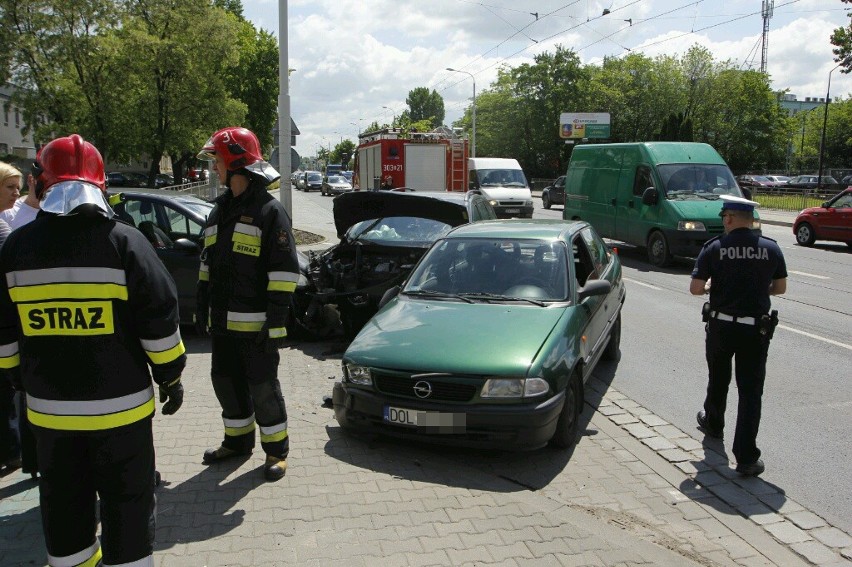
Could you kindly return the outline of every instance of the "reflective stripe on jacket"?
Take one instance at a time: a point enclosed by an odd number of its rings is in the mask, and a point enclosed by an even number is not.
[[[0,250],[0,274],[5,285],[0,290],[0,373],[19,373],[28,398],[30,421],[36,426],[59,430],[94,431],[123,426],[152,416],[155,407],[151,378],[161,385],[179,377],[187,360],[178,325],[177,293],[173,279],[144,236],[135,228],[98,216],[84,213],[60,216],[42,213],[33,221],[15,231]]]
[[[228,190],[216,200],[216,205],[210,214],[204,232],[205,247],[202,253],[199,275],[199,290],[209,306],[211,332],[244,336],[267,329],[270,338],[286,337],[285,323],[290,303],[290,294],[295,290],[299,275],[297,256],[289,218],[283,206],[267,190],[262,182],[252,175],[249,187],[237,198]]]

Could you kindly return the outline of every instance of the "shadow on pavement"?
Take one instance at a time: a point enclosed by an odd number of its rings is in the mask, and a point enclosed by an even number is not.
[[[245,521],[246,511],[241,509],[232,510],[247,494],[265,483],[259,471],[255,468],[227,481],[228,477],[252,456],[248,455],[205,467],[194,476],[179,484],[173,485],[164,477],[162,487],[157,489],[157,533],[155,543],[155,551],[167,550],[176,544],[214,540],[240,526]]]
[[[44,545],[33,546],[31,534],[35,533],[42,534],[40,507],[35,506],[27,510],[11,514],[3,514],[0,518],[0,557],[0,565],[46,565],[47,555]],[[29,479],[15,485],[23,484],[28,488],[35,485]],[[0,498],[5,498],[11,496],[5,488]]]

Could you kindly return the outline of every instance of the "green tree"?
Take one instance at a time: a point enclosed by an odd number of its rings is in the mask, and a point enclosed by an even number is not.
[[[331,163],[341,163],[346,167],[354,156],[354,152],[356,145],[353,141],[347,139],[336,144],[330,155]]]
[[[443,98],[434,89],[431,91],[425,87],[417,87],[409,92],[405,102],[409,106],[407,118],[412,122],[416,122],[427,119],[431,122],[431,127],[434,128],[442,125],[445,117],[445,111]]]
[[[850,21],[848,25],[844,27],[836,28],[831,35],[830,41],[834,45],[833,52],[835,56],[835,61],[842,63],[842,73],[848,73],[852,72],[852,9],[847,9],[848,16]],[[852,0],[841,0],[842,2],[852,5]]]

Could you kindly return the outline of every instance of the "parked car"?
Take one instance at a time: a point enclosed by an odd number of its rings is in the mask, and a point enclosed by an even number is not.
[[[740,187],[755,188],[764,188],[774,186],[774,182],[766,176],[749,174],[744,175],[740,175],[735,178]]]
[[[564,205],[565,201],[565,176],[559,176],[553,183],[542,190],[542,205],[544,209],[550,209],[552,204]]]
[[[147,176],[141,173],[131,172],[110,172],[105,175],[108,187],[127,187],[138,188],[147,187],[148,183]]]
[[[785,185],[789,182],[791,178],[787,176],[781,175],[766,175],[766,177],[776,185],[780,187]]]
[[[329,195],[333,196],[347,192],[352,191],[352,185],[341,175],[330,175],[324,179],[321,188],[321,196]]]
[[[794,221],[793,228],[797,243],[802,246],[812,246],[816,240],[824,240],[845,242],[847,246],[852,247],[852,187],[848,187],[830,200],[825,202],[819,207],[808,208],[801,211]]]
[[[158,256],[172,275],[177,286],[181,324],[193,324],[196,307],[196,287],[199,273],[200,253],[203,246],[202,230],[213,205],[194,196],[178,194],[173,192],[151,189],[144,192],[130,191],[121,192],[121,202],[112,205],[117,217],[140,230],[152,244]]]
[[[169,174],[161,173],[156,176],[155,180],[155,184],[156,188],[162,188],[174,185],[174,177]]]
[[[318,338],[342,328],[350,339],[377,310],[379,301],[386,290],[400,283],[433,242],[454,227],[471,222],[497,218],[494,209],[483,196],[476,193],[442,192],[358,192],[345,193],[335,198],[333,206],[334,223],[341,242],[320,253],[312,251],[300,261],[301,278],[293,298],[294,323],[289,326],[297,337]]]
[[[800,175],[789,180],[785,187],[794,188],[805,188],[810,189],[817,188],[819,184],[818,182],[819,176],[815,175]],[[822,186],[833,185],[838,183],[832,176],[822,176]]]
[[[334,415],[341,427],[436,442],[529,451],[549,443],[562,448],[572,447],[576,439],[579,417],[583,407],[584,386],[599,360],[619,358],[622,308],[626,294],[620,263],[589,224],[582,221],[519,220],[476,223],[459,227],[440,238],[420,261],[398,291],[364,327],[345,351],[342,361],[343,379],[333,386]]]

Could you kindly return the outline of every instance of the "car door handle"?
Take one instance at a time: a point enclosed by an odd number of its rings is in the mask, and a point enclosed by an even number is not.
[[[630,200],[628,203],[629,208],[635,208],[633,200]]]
[[[616,199],[612,199],[611,202],[611,203],[614,207],[616,204]]]

